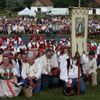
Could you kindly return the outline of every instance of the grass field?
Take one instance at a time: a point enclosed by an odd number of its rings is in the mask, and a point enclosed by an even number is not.
[[[34,95],[30,98],[24,97],[25,96],[20,96],[12,98],[0,98],[0,100],[100,100],[100,76],[99,78],[100,74],[100,68],[98,71],[98,86],[96,87],[92,87],[91,85],[87,86],[87,90],[85,94],[81,94],[80,96],[74,95],[76,96],[64,96],[62,90],[63,92],[63,88],[59,87],[60,88],[54,88],[43,91],[41,93],[37,94],[32,94]]]

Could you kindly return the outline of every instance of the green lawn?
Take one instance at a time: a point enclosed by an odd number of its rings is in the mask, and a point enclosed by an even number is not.
[[[89,85],[88,87],[87,85],[87,90],[85,94],[81,94],[80,96],[74,95],[76,96],[64,96],[62,90],[63,92],[63,88],[59,87],[61,88],[54,88],[43,91],[41,93],[37,94],[32,94],[34,95],[30,98],[25,97],[21,96],[16,97],[12,98],[1,98],[1,100],[100,100],[100,76],[99,78],[100,74],[100,68],[98,71],[98,86],[97,87],[93,87]]]

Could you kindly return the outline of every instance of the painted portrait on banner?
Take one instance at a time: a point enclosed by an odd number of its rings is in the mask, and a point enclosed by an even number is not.
[[[85,21],[84,17],[76,17],[75,22],[75,32],[76,36],[84,36],[85,30]]]

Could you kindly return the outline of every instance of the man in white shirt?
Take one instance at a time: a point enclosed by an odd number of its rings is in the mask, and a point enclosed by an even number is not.
[[[52,73],[52,69],[55,68],[60,69],[58,67],[58,63],[57,59],[53,54],[52,50],[51,49],[47,49],[45,54],[41,57],[40,58],[41,63],[42,67],[42,88],[45,89],[49,87],[51,84],[53,86],[58,84],[59,78],[53,75],[55,74]]]
[[[77,91],[78,83],[78,66],[76,64],[77,60],[76,59],[72,59],[70,56],[69,58],[67,54],[65,58],[65,54],[63,55],[62,56],[60,62],[60,72],[61,70],[60,74],[60,78],[65,84],[66,89],[68,87],[72,87],[74,91]],[[83,93],[86,91],[86,87],[84,82],[81,78],[81,74],[80,76],[80,92]],[[67,59],[70,59],[70,64],[67,63],[69,63]]]
[[[39,61],[37,61],[35,56],[33,55],[28,55],[28,63],[25,64],[25,66],[23,66],[21,75],[22,75],[23,80],[21,81],[23,82],[32,86],[33,88],[33,92],[36,93],[37,93],[41,91],[41,76],[42,68]],[[32,80],[34,84],[30,84],[32,83]]]
[[[87,78],[90,77],[92,82],[92,86],[96,86],[97,84],[97,70],[96,72],[97,68],[97,62],[95,56],[95,52],[94,51],[90,51],[88,55],[89,59],[88,63],[86,63],[83,67],[83,71]]]
[[[97,65],[99,69],[100,67],[100,42],[97,47]]]

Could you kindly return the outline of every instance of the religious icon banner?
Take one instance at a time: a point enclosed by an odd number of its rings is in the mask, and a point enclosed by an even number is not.
[[[88,15],[89,9],[81,7],[75,7],[77,8],[73,8],[72,7],[71,12],[72,27],[70,28],[72,28],[71,35],[71,40],[72,52],[72,56],[74,56],[77,51],[77,49],[81,56],[83,52],[83,51],[87,52],[87,41],[88,27]]]

